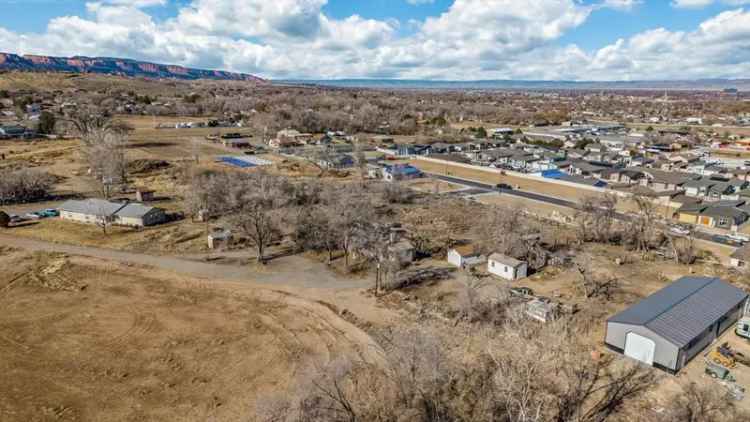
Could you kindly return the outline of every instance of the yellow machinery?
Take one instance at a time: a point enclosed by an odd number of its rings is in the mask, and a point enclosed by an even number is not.
[[[735,358],[730,355],[723,354],[719,346],[710,351],[708,358],[711,361],[719,365],[732,369],[736,368],[736,362]]]

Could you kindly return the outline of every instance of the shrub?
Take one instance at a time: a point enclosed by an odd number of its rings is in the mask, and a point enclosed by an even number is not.
[[[0,204],[5,204],[38,201],[47,197],[54,182],[54,178],[46,173],[34,170],[24,169],[19,171],[0,172]]]

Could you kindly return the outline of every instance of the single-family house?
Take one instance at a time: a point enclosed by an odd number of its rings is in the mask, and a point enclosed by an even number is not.
[[[140,228],[164,223],[167,218],[163,209],[132,202],[113,202],[97,199],[88,199],[84,200],[70,200],[60,206],[60,219],[89,224],[108,224]]]
[[[429,155],[431,151],[431,145],[409,144],[398,144],[397,147],[397,155],[400,156]]]
[[[318,164],[323,168],[328,169],[341,169],[350,168],[355,165],[355,158],[348,154],[335,154],[330,156],[322,158],[318,160]]]
[[[392,182],[415,179],[423,177],[423,173],[417,168],[408,164],[396,164],[398,165],[386,166],[382,169],[383,178],[385,181]]]
[[[487,271],[490,273],[510,281],[521,279],[527,277],[527,272],[528,268],[527,263],[505,255],[496,253],[492,253],[487,260]]]
[[[670,191],[675,191],[680,190],[687,181],[699,178],[699,176],[691,173],[672,172],[649,168],[645,168],[643,171],[646,177],[641,180],[641,185],[649,188],[657,192]]]

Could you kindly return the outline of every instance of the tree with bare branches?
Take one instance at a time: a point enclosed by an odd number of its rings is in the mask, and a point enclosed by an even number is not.
[[[259,264],[265,264],[265,249],[280,237],[281,233],[278,222],[273,212],[258,200],[250,199],[243,205],[238,213],[231,217],[232,226],[256,248],[257,257]]]

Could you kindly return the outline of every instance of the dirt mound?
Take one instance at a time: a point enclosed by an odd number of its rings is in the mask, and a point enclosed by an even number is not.
[[[81,291],[85,289],[87,285],[81,281],[77,274],[77,270],[69,261],[67,255],[57,254],[39,254],[35,256],[35,261],[27,275],[25,282],[26,285],[40,287],[50,290],[75,291]]]
[[[128,163],[128,172],[132,174],[142,174],[149,173],[169,168],[171,166],[169,162],[163,160],[143,159],[136,159]]]

